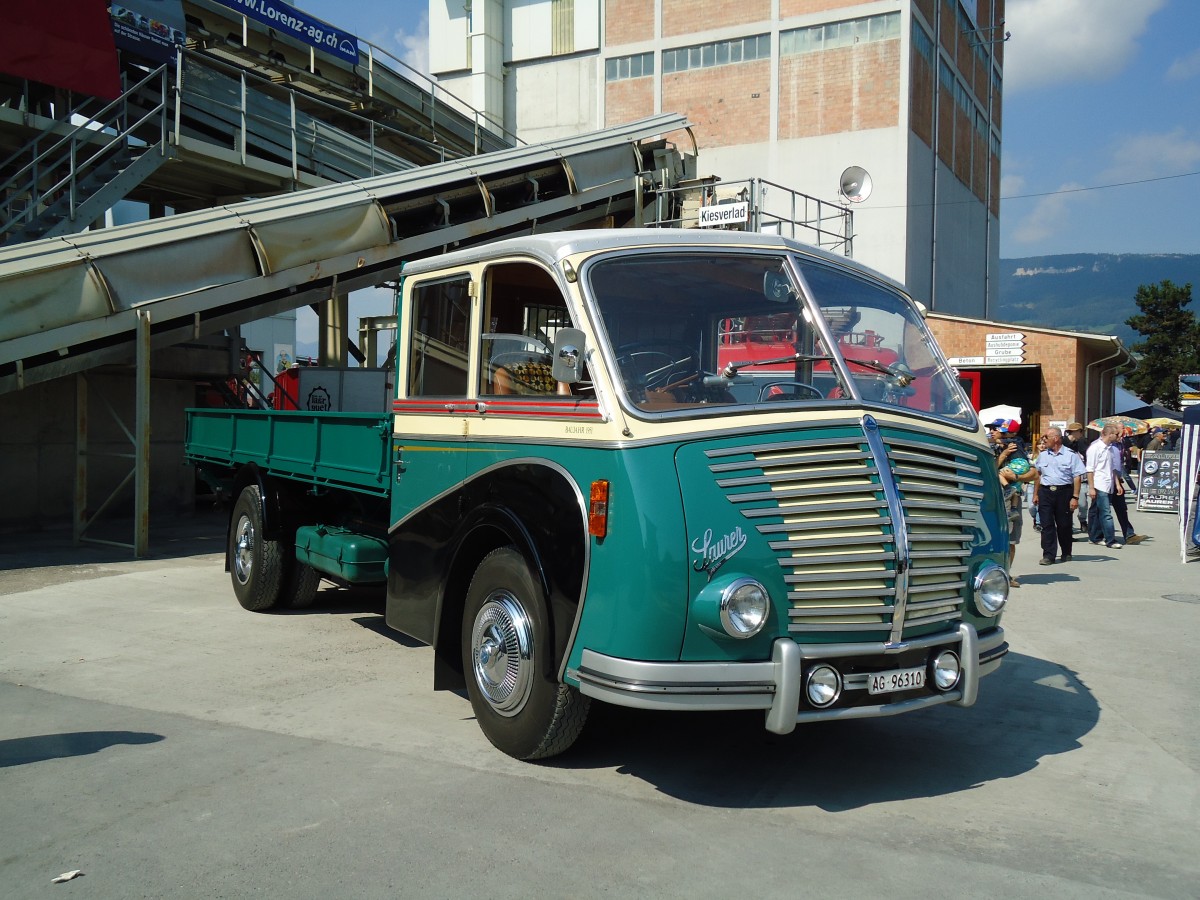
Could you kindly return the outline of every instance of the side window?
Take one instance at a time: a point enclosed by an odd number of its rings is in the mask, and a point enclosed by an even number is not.
[[[468,391],[468,344],[470,313],[470,279],[463,276],[419,285],[413,290],[411,307],[412,325],[409,357],[408,396],[466,396]]]
[[[571,392],[567,386],[558,384],[552,377],[551,350],[558,329],[571,325],[565,302],[552,276],[540,266],[526,263],[506,263],[490,267],[485,278],[483,332],[480,343],[479,396],[552,396]]]

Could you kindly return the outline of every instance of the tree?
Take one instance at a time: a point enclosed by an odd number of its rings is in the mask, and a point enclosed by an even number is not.
[[[1178,286],[1164,279],[1159,285],[1140,285],[1136,292],[1135,301],[1141,313],[1126,320],[1126,324],[1145,337],[1144,341],[1133,344],[1131,351],[1137,359],[1135,368],[1125,374],[1125,387],[1147,403],[1158,403],[1172,409],[1180,409],[1179,376],[1183,374],[1200,372],[1200,327],[1193,312],[1186,308],[1192,299],[1192,284]]]

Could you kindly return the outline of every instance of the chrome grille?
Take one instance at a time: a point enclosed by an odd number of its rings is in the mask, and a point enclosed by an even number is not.
[[[960,615],[974,525],[982,501],[984,480],[977,456],[967,451],[923,442],[917,434],[888,429],[881,432],[907,528],[895,529],[883,491],[876,462],[864,437],[818,438],[708,451],[709,467],[728,500],[769,540],[787,583],[791,632],[892,632],[896,606],[904,608],[903,629],[957,620]],[[897,553],[895,532],[908,533],[907,552]],[[908,558],[908,579],[896,579],[898,559]],[[905,595],[897,597],[897,583]]]

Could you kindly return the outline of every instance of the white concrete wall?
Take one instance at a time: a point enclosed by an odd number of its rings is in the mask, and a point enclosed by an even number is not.
[[[518,125],[520,138],[532,144],[598,129],[599,92],[602,86],[602,71],[599,56],[593,54],[566,58],[529,65],[512,64],[506,77],[506,128],[516,131]]]
[[[551,4],[542,0],[505,0],[508,36],[505,52],[506,61],[517,62],[551,56],[552,51],[552,21]],[[573,52],[594,51],[600,49],[600,0],[574,0]]]
[[[841,202],[838,191],[842,172],[850,165],[863,166],[871,175],[874,187],[868,199],[850,206],[854,214],[854,258],[897,280],[904,281],[907,269],[906,234],[907,177],[904,152],[897,145],[904,140],[898,128],[874,130],[761,144],[701,149],[699,170],[702,175],[714,174],[727,181],[758,177],[836,205]]]
[[[428,6],[429,26],[429,51],[430,71],[436,76],[440,73],[464,70],[468,68],[468,17],[465,7],[467,0],[429,0]],[[454,91],[461,96],[463,91]]]

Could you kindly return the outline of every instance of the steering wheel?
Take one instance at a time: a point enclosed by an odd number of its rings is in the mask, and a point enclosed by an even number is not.
[[[773,381],[763,385],[759,393],[759,402],[768,401],[802,399],[802,395],[797,393],[797,389],[810,393],[812,399],[824,399],[824,395],[821,390],[810,384],[796,381]],[[792,393],[786,393],[784,389],[792,389]]]
[[[680,387],[696,380],[702,374],[695,351],[684,342],[670,339],[650,339],[626,343],[617,348],[616,361],[631,394],[644,394],[646,390],[665,391]]]

